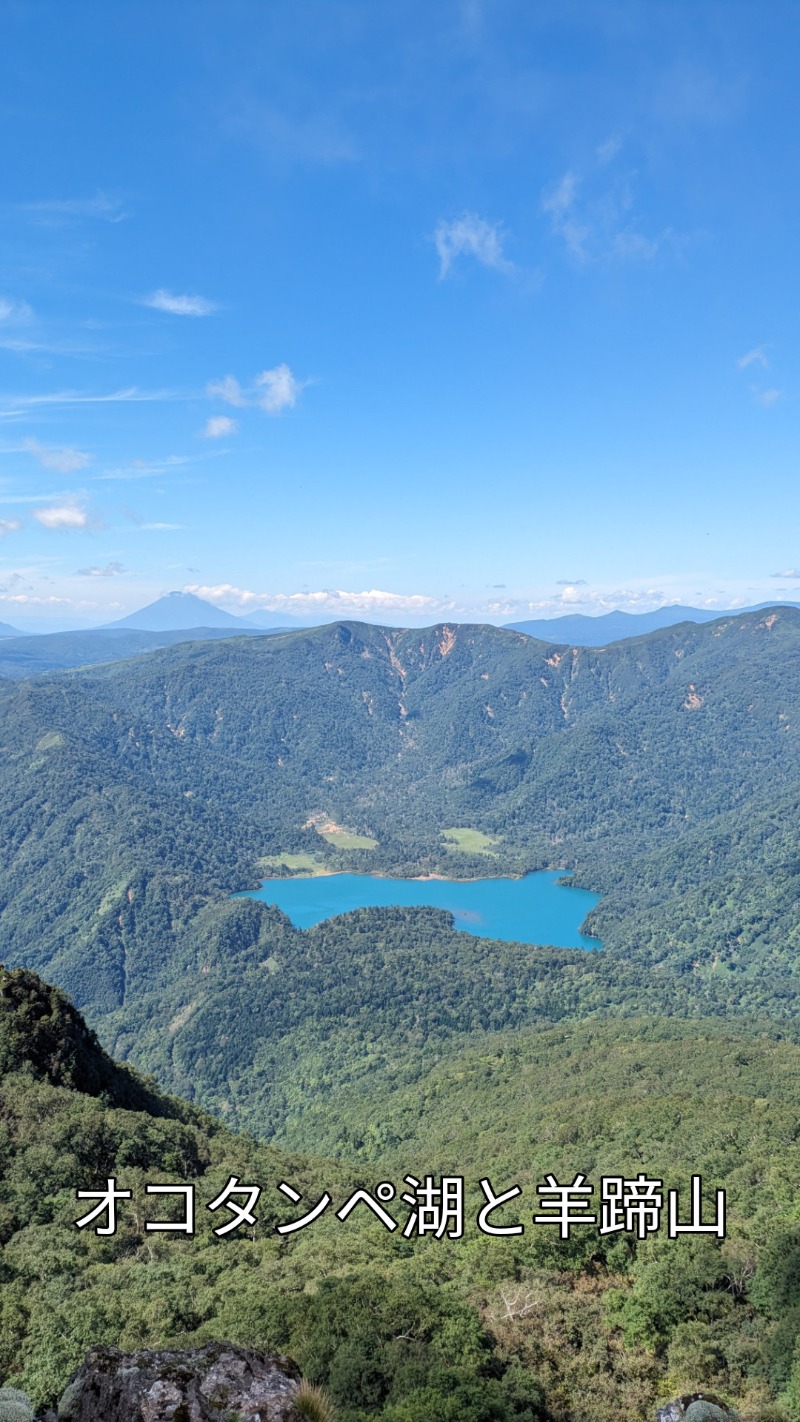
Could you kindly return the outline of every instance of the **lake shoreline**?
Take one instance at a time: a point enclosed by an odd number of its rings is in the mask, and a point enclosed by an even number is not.
[[[338,871],[325,868],[317,872],[261,877],[259,889],[233,895],[237,898],[254,898],[280,909],[301,932],[348,913],[377,908],[399,910],[429,908],[449,914],[455,929],[479,937],[523,944],[593,951],[604,948],[601,939],[583,931],[581,927],[601,896],[569,883],[573,871],[563,869],[533,870],[518,876],[491,875],[459,880],[438,872],[405,877],[369,872]],[[559,892],[566,887],[574,890],[570,896]]]

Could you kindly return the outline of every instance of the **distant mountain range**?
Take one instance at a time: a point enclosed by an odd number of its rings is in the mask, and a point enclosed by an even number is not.
[[[201,642],[234,636],[263,636],[289,630],[282,625],[269,626],[269,614],[257,613],[247,617],[236,617],[193,595],[176,592],[161,598],[138,612],[105,627],[29,635],[12,628],[3,633],[0,623],[0,677],[18,680],[38,675],[123,660],[182,642]]]
[[[330,625],[333,619],[323,617],[319,623],[293,618],[282,612],[258,611],[238,617],[193,594],[175,590],[127,616],[96,628],[32,634],[0,621],[0,676],[22,676],[123,658],[182,640],[203,641],[218,637],[290,631],[318,625]],[[602,615],[570,614],[552,618],[532,619],[505,624],[505,628],[551,644],[581,647],[600,647],[688,622],[700,624],[774,606],[800,607],[798,603],[763,603],[747,609],[703,609],[675,604],[638,614],[616,610]],[[139,634],[126,641],[121,634]]]
[[[280,627],[296,627],[303,624],[284,614],[271,612],[257,612],[241,616],[234,615],[191,593],[173,591],[141,609],[98,630],[130,629],[148,631],[165,631],[192,630],[198,628],[225,628],[231,631],[246,631],[254,628],[271,630]]]
[[[639,614],[616,611],[597,616],[574,614],[545,619],[527,620],[506,624],[507,628],[551,643],[581,646],[601,646],[686,622],[703,623],[772,605],[761,603],[758,607],[731,610],[703,609],[680,605],[670,605]],[[279,613],[262,611],[240,616],[229,613],[193,594],[173,591],[147,606],[99,630],[185,631],[203,628],[228,629],[231,633],[258,629],[275,630],[317,625]]]
[[[758,611],[774,605],[798,607],[797,603],[763,603],[749,608],[729,609],[701,609],[679,605],[669,605],[647,612],[635,614],[617,610],[602,615],[570,614],[554,618],[529,620],[504,624],[507,628],[551,643],[578,646],[604,646],[610,643],[646,634],[685,622],[704,623],[727,617],[738,616],[745,612]]]

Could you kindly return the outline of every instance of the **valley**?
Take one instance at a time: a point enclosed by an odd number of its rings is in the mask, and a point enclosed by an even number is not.
[[[65,1041],[87,1042],[65,1002],[39,978],[63,987],[121,1068],[86,1045],[93,1068],[46,1067],[51,1090],[9,1077],[5,1110],[15,1142],[6,1189],[9,1282],[22,1312],[8,1314],[6,1356],[27,1355],[25,1382],[44,1397],[96,1338],[270,1341],[331,1389],[344,1422],[443,1418],[447,1391],[462,1388],[462,1414],[507,1422],[615,1422],[621,1397],[637,1398],[631,1415],[649,1419],[655,1399],[700,1381],[735,1398],[759,1421],[793,1383],[797,1331],[778,1309],[778,1257],[795,1258],[800,863],[794,830],[800,796],[800,611],[782,608],[658,631],[602,649],[557,647],[499,628],[460,626],[404,631],[355,623],[152,649],[132,660],[0,684],[0,802],[7,834],[0,888],[9,1023],[5,1070],[25,1070],[30,1033],[17,1020],[70,1024]],[[131,1231],[109,1253],[86,1239],[59,1259],[68,1188],[77,1170],[177,1169],[165,1137],[142,1117],[113,1126],[117,1165],[88,1122],[125,1088],[132,1110],[184,1121],[182,1168],[217,1181],[247,1164],[303,1182],[304,1195],[413,1174],[464,1174],[469,1210],[478,1211],[480,1178],[519,1186],[528,1203],[524,1241],[398,1242],[367,1222],[345,1234],[334,1220],[288,1250],[269,1232],[218,1260],[213,1246],[147,1241]],[[681,1191],[693,1173],[729,1193],[728,1239],[673,1242],[579,1233],[566,1242],[531,1224],[530,1198],[545,1173],[636,1176],[641,1170]],[[500,919],[460,920],[452,909],[483,915],[489,891],[529,894],[540,884],[589,937],[563,947],[545,921],[533,935]],[[54,1134],[39,1166],[24,1123],[34,1109]],[[29,1226],[21,1217],[24,1170],[38,1171],[40,1204]],[[136,1284],[122,1323],[112,1301],[122,1273]],[[177,1301],[200,1267],[206,1280],[189,1311]],[[457,1351],[440,1360],[435,1341],[452,1319]],[[54,1329],[30,1323],[57,1294]],[[384,1298],[388,1312],[362,1316],[361,1296]],[[80,1119],[79,1143],[66,1152],[63,1122]],[[398,1332],[420,1343],[391,1362]],[[344,1333],[332,1332],[330,1308],[347,1318]],[[47,1048],[34,1073],[63,1057]],[[235,1266],[239,1302],[227,1303]],[[311,893],[311,919],[297,905]]]

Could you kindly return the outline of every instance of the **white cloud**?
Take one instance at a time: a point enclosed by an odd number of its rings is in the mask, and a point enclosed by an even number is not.
[[[309,382],[297,379],[287,364],[282,363],[273,368],[265,370],[255,378],[246,390],[234,376],[228,374],[221,380],[209,382],[206,387],[206,393],[209,398],[218,398],[237,408],[256,405],[269,414],[275,416],[296,405],[300,394]],[[219,419],[210,419],[203,434],[209,438],[215,438],[235,431],[235,422]]]
[[[790,568],[782,571],[770,574],[769,577],[780,579],[788,579],[790,580],[800,578],[800,568]]]
[[[108,562],[104,567],[95,566],[79,569],[75,572],[77,576],[94,578],[103,578],[119,576],[125,573],[124,567],[118,562]]]
[[[753,364],[759,364],[766,369],[769,364],[764,345],[759,345],[748,352],[737,360],[737,368],[744,369]]]
[[[213,602],[226,602],[252,610],[280,611],[300,616],[318,612],[333,613],[346,617],[356,613],[373,613],[380,611],[438,614],[452,611],[454,607],[452,601],[423,594],[400,594],[374,589],[357,592],[335,589],[289,593],[260,593],[228,584],[213,585],[188,585],[182,590]]]
[[[25,449],[34,456],[44,468],[65,474],[73,473],[87,466],[91,461],[91,455],[70,446],[47,446],[34,439],[27,439],[24,443]]]
[[[274,368],[266,370],[256,377],[255,384],[259,391],[258,402],[261,408],[271,415],[279,415],[286,409],[294,407],[301,392],[307,382],[297,381],[287,364],[281,364]]]
[[[15,519],[0,519],[0,537],[5,537],[8,533],[20,530],[21,525],[20,521]]]
[[[67,502],[49,506],[45,508],[34,510],[33,517],[43,526],[51,530],[74,530],[86,528],[89,522],[87,512],[74,503]]]
[[[218,398],[235,407],[243,407],[247,404],[247,400],[238,381],[232,375],[227,375],[221,380],[207,383],[206,393],[209,398]]]
[[[237,422],[226,416],[216,416],[208,419],[202,433],[203,438],[216,439],[235,434],[238,428]]]
[[[464,213],[461,217],[449,222],[442,220],[438,223],[433,236],[440,262],[439,276],[442,280],[449,275],[456,259],[463,255],[470,256],[486,267],[508,275],[514,272],[514,265],[503,254],[503,237],[499,225],[491,223],[473,213]]]
[[[752,387],[752,392],[757,402],[766,407],[770,407],[774,405],[784,398],[785,392],[782,388],[772,388],[764,390],[758,390]]]
[[[217,308],[216,304],[199,295],[175,294],[163,288],[157,290],[143,300],[143,304],[154,309],[174,315],[194,317],[201,317],[213,313]]]
[[[61,597],[53,595],[43,597],[34,595],[22,594],[11,594],[4,592],[0,592],[0,601],[18,606],[50,606],[57,605],[61,606],[71,605],[71,599]]]
[[[0,295],[0,322],[7,322],[13,324],[21,324],[30,322],[33,318],[33,310],[25,301],[14,301]]]

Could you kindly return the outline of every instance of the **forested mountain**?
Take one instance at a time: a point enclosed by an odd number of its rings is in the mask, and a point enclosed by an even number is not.
[[[186,1347],[221,1338],[287,1354],[334,1399],[339,1422],[619,1422],[651,1422],[657,1401],[702,1386],[738,1405],[745,1422],[795,1422],[800,1394],[800,1247],[793,1203],[798,1165],[800,1046],[737,1024],[699,1033],[692,1022],[636,1021],[495,1034],[443,1061],[423,1087],[403,1087],[376,1104],[395,1139],[352,1141],[353,1164],[288,1153],[234,1134],[110,1060],[62,995],[27,972],[0,970],[0,1236],[3,1246],[0,1375],[41,1403],[53,1402],[90,1345]],[[553,1225],[533,1223],[542,1176],[639,1175],[683,1192],[691,1174],[702,1170],[705,1192],[728,1191],[727,1236],[647,1237],[575,1224],[565,1241]],[[390,1233],[362,1202],[343,1220],[335,1215],[357,1190],[429,1174],[436,1180],[454,1170],[465,1175],[463,1239],[404,1234],[410,1208],[398,1198],[390,1207],[398,1230]],[[156,1210],[145,1185],[194,1186],[196,1235],[145,1231]],[[134,1197],[120,1202],[116,1234],[103,1237],[73,1224],[93,1204],[76,1201],[75,1190],[104,1188],[109,1176]],[[260,1188],[254,1224],[220,1237],[211,1232],[232,1216],[206,1209],[233,1177]],[[487,1174],[496,1193],[516,1187],[520,1194],[492,1218],[493,1225],[523,1223],[524,1234],[491,1238],[476,1229]],[[332,1204],[304,1229],[278,1236],[275,1228],[307,1213],[327,1194]],[[183,1197],[160,1195],[157,1218],[180,1221]],[[302,1198],[296,1205],[278,1190],[283,1181]]]
[[[799,795],[800,612],[784,608],[700,626],[685,625],[602,649],[555,648],[498,628],[445,628],[402,632],[350,623],[267,638],[184,645],[129,662],[0,689],[0,748],[5,762],[0,799],[8,851],[0,879],[0,923],[12,959],[47,971],[96,1014],[117,1010],[199,957],[212,921],[221,946],[236,943],[240,911],[226,895],[255,884],[259,860],[291,851],[310,853],[318,862],[394,872],[485,873],[487,860],[456,852],[441,836],[447,826],[468,825],[500,837],[502,853],[491,872],[550,867],[577,868],[580,882],[605,894],[591,925],[607,945],[598,979],[625,966],[651,992],[653,963],[686,977],[692,998],[717,1010],[792,1012],[796,989],[798,862],[793,832]],[[323,839],[314,826],[327,819],[373,837],[376,849],[344,851]],[[260,936],[271,933],[267,909],[256,905]]]
[[[474,870],[476,863],[449,854],[438,830],[461,822],[501,834],[508,869],[578,864],[585,883],[609,892],[595,920],[609,950],[646,948],[648,958],[693,960],[745,967],[764,940],[789,971],[784,951],[796,894],[790,832],[797,775],[798,613],[784,611],[662,633],[599,652],[555,649],[491,628],[402,633],[345,625],[273,639],[186,646],[92,673],[2,689],[0,714],[4,767],[2,805],[11,854],[2,876],[2,925],[17,959],[51,969],[79,1000],[106,1010],[150,986],[154,963],[169,965],[185,929],[197,941],[196,910],[214,898],[224,918],[226,892],[253,883],[257,857],[293,848],[347,862],[306,824],[314,814],[329,815],[378,838],[378,849],[357,855],[359,867]],[[749,987],[739,971],[721,992]],[[732,901],[733,913],[718,913],[721,896]],[[687,914],[687,888],[698,900]]]

